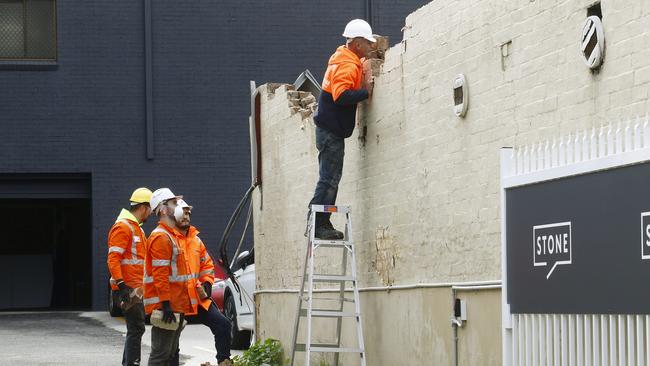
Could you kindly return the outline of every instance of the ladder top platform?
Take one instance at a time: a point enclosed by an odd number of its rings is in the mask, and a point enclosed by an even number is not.
[[[349,213],[350,211],[350,206],[345,206],[325,205],[311,205],[311,210],[314,212],[336,213]]]

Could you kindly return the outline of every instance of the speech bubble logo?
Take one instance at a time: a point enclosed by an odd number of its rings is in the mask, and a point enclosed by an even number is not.
[[[558,265],[572,264],[572,239],[571,222],[557,223],[533,226],[533,252],[534,266],[539,267],[544,266],[551,267],[546,277],[548,279]]]

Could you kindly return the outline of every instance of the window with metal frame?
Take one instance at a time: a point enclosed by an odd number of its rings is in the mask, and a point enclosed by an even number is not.
[[[56,0],[0,0],[0,60],[57,60],[56,9]]]

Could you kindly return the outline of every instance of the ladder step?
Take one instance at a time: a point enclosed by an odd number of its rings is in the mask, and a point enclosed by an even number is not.
[[[318,309],[316,310],[312,310],[312,317],[334,318],[351,317],[349,318],[356,317],[360,314],[353,312],[343,312],[335,310],[330,310]],[[307,316],[307,309],[301,309],[301,316]]]
[[[341,301],[346,302],[354,303],[355,299],[354,298],[342,297],[344,298],[338,297],[333,297],[335,298],[329,297],[312,297],[313,300],[318,301],[335,301],[340,303]],[[304,296],[300,297],[300,300],[304,302],[308,302],[308,296]],[[351,291],[353,290],[349,290],[347,291]]]
[[[336,275],[332,275],[316,274],[311,278],[315,282],[339,282],[354,281],[356,280],[354,276]]]
[[[349,240],[328,240],[314,239],[313,244],[317,246],[324,247],[345,247],[352,244]]]
[[[314,347],[329,348],[327,349],[338,348],[341,346],[337,344],[313,344],[312,343],[311,347],[312,351]],[[295,346],[295,351],[300,352],[305,352],[307,346],[303,343],[297,343]]]
[[[340,301],[349,302],[355,302],[354,298],[350,298],[344,297],[343,298],[339,297],[312,297],[313,300],[324,301],[333,301],[342,302]],[[307,297],[305,296],[304,295],[303,300],[303,301],[307,301]]]
[[[319,347],[315,347],[314,346],[310,347],[310,352],[314,352],[335,353],[363,353],[363,349],[357,348],[341,348]]]
[[[336,344],[312,344],[310,348],[310,352],[328,352],[337,353],[341,352],[358,353],[363,353],[363,349],[359,348],[343,348]],[[305,344],[299,343],[295,347],[295,352],[305,352],[306,348]]]

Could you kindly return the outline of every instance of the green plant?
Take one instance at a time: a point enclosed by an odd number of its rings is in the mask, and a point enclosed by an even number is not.
[[[233,358],[234,366],[261,366],[265,365],[274,366],[283,366],[283,348],[279,340],[269,338],[262,343],[258,342],[250,346],[250,348],[244,352],[242,356],[234,356]]]

